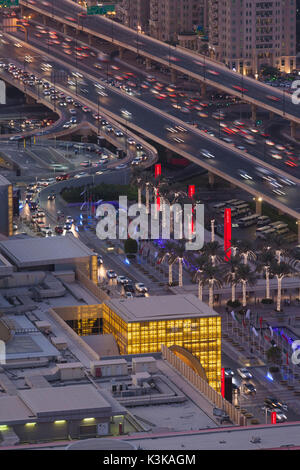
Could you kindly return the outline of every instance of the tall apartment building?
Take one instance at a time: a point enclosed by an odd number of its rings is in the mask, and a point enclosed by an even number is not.
[[[167,41],[178,42],[178,35],[182,33],[191,33],[199,27],[206,27],[206,8],[207,0],[150,0],[150,10],[149,31],[151,36],[163,41]]]
[[[119,18],[124,25],[136,30],[142,31],[147,33],[148,32],[150,12],[150,0],[122,0],[116,7],[116,12],[117,18]]]
[[[208,0],[209,44],[209,49],[211,57],[223,62],[229,67],[241,73],[254,75],[259,72],[261,66],[266,64],[277,68],[288,73],[296,67],[296,0],[270,0],[266,1],[258,0]]]

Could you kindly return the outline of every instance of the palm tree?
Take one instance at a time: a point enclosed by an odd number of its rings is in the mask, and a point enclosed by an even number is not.
[[[132,173],[130,181],[130,184],[137,186],[138,192],[138,206],[141,207],[142,199],[142,189],[145,183],[145,178],[142,173],[140,169],[135,169]]]
[[[256,264],[256,272],[260,273],[264,272],[265,273],[266,283],[266,299],[270,299],[270,268],[272,264],[275,260],[275,251],[267,247],[266,248],[262,250],[259,254],[257,263]]]
[[[169,262],[173,264],[178,261],[179,267],[179,287],[183,287],[183,260],[185,252],[185,243],[183,240],[179,240],[178,243],[174,243],[173,252],[172,254]]]
[[[224,265],[224,266],[226,270],[224,278],[224,281],[229,284],[231,284],[231,290],[232,288],[231,297],[231,302],[234,303],[236,299],[236,286],[238,282],[236,278],[236,273],[239,268],[240,268],[241,264],[241,258],[238,256],[231,256],[228,260]]]
[[[201,254],[196,257],[196,264],[197,266],[196,271],[193,276],[193,280],[197,282],[198,282],[198,296],[199,300],[203,301],[203,270],[207,263],[209,263],[209,260],[205,255]]]
[[[296,274],[299,275],[298,271],[296,271],[291,262],[281,262],[275,261],[271,264],[270,268],[270,272],[276,277],[277,281],[278,290],[277,295],[277,304],[276,308],[277,312],[281,312],[281,292],[282,282],[283,278],[288,276],[292,274]]]
[[[218,264],[222,262],[224,258],[224,251],[221,245],[216,241],[212,242],[206,242],[201,250],[203,254],[210,258],[212,265],[215,266],[217,262]]]
[[[202,286],[208,285],[209,289],[209,305],[212,309],[213,308],[214,300],[213,294],[214,290],[214,286],[217,286],[218,288],[222,287],[223,283],[223,280],[221,270],[219,266],[215,266],[211,263],[213,262],[208,262],[203,266],[202,277],[202,282],[201,280]]]
[[[244,264],[247,265],[249,259],[251,260],[255,260],[256,258],[256,256],[253,250],[253,243],[248,240],[242,240],[238,242],[237,243],[238,251],[244,259]]]
[[[166,260],[168,261],[169,272],[169,276],[168,274],[169,279],[168,281],[169,285],[172,285],[173,279],[173,274],[172,269],[173,263],[171,262],[172,260],[172,255],[174,247],[174,242],[170,240],[165,241],[165,246],[160,248],[157,259],[161,262],[162,262]]]
[[[285,241],[280,237],[277,235],[272,234],[267,238],[266,243],[269,246],[276,252],[277,261],[280,265],[282,255],[283,256],[289,256],[290,252],[289,248],[290,248],[286,241]]]
[[[242,293],[243,297],[242,304],[243,307],[246,307],[247,303],[246,296],[246,292],[247,284],[250,286],[256,285],[255,284],[257,280],[257,276],[251,271],[250,267],[246,264],[242,264],[237,268],[236,273],[236,282],[242,284]]]

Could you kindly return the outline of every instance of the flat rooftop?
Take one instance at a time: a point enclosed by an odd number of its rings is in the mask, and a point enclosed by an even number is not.
[[[218,316],[218,313],[211,308],[206,304],[198,299],[194,294],[179,294],[172,296],[161,296],[145,297],[130,299],[116,299],[106,300],[104,303],[112,310],[119,315],[122,319],[128,323],[132,322],[153,321],[205,317]]]
[[[66,237],[54,236],[55,237],[40,238],[36,237],[34,238],[28,237],[20,239],[10,239],[0,242],[0,250],[12,263],[21,268],[54,264],[60,264],[67,263],[73,260],[79,259],[93,255],[95,253],[87,247],[79,240],[71,236]]]
[[[95,415],[111,413],[112,407],[110,403],[91,385],[76,385],[60,387],[53,387],[25,390],[19,390],[18,394],[23,402],[32,412],[37,417],[55,417],[67,415],[86,415],[86,417],[96,417]]]

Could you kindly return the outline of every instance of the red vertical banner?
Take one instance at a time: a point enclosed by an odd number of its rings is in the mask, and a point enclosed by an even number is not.
[[[260,325],[260,329],[262,329],[262,323],[263,319],[261,316],[259,319]]]
[[[158,194],[158,190],[157,192],[156,202],[157,204],[157,211],[160,211],[160,196]]]
[[[156,164],[155,167],[155,178],[158,178],[156,177],[161,176],[161,164]]]
[[[224,245],[225,257],[225,261],[229,260],[231,256],[231,230],[232,226],[231,219],[231,210],[230,208],[226,208],[224,212]]]
[[[189,185],[188,190],[188,197],[192,199],[195,194],[195,185]]]
[[[289,365],[289,360],[288,351],[286,354],[286,365]]]
[[[225,368],[221,368],[221,394],[224,399],[225,397]]]
[[[276,419],[277,417],[276,412],[272,412],[271,415],[271,424],[276,424]]]

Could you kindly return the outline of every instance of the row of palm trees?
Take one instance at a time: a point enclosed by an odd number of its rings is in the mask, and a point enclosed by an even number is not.
[[[290,249],[281,238],[272,236],[265,241],[258,241],[254,244],[247,240],[231,240],[231,257],[224,262],[225,254],[223,248],[212,236],[211,242],[205,244],[203,248],[198,253],[185,251],[185,241],[174,242],[170,240],[166,241],[164,247],[159,249],[158,262],[168,261],[169,269],[169,285],[173,284],[173,264],[178,263],[179,279],[178,284],[181,288],[183,284],[183,262],[187,261],[194,265],[195,272],[193,278],[198,284],[198,296],[202,299],[203,287],[209,286],[209,305],[213,307],[213,292],[215,287],[219,288],[225,284],[231,284],[231,301],[236,302],[236,286],[242,284],[242,304],[246,307],[246,296],[247,286],[254,286],[259,276],[264,275],[266,282],[266,299],[270,299],[270,278],[275,277],[278,285],[277,310],[281,311],[281,292],[282,280],[286,277],[292,275],[298,275],[297,262],[292,258]],[[191,203],[187,193],[181,189],[180,184],[170,186],[166,180],[160,176],[156,178],[149,173],[136,168],[132,173],[131,184],[137,185],[138,193],[138,203],[141,204],[143,189],[145,193],[146,205],[148,212],[151,198],[150,191],[154,196],[159,192],[163,209],[164,204],[172,205],[176,203],[184,204]]]
[[[147,211],[148,213],[151,199],[151,195],[155,197],[159,190],[159,194],[161,201],[161,205],[172,205],[176,203],[192,203],[188,196],[187,192],[183,191],[180,184],[172,184],[172,187],[161,175],[155,178],[153,175],[138,168],[133,170],[130,183],[137,187],[138,195],[138,203],[140,207],[142,200],[142,194],[144,190],[145,196],[145,200]]]
[[[299,275],[297,268],[297,262],[291,258],[288,248],[279,240],[273,236],[265,246],[254,246],[248,241],[232,241],[231,256],[225,263],[225,253],[222,247],[217,241],[205,243],[202,249],[198,252],[185,251],[184,241],[166,241],[164,246],[160,248],[158,255],[158,262],[167,261],[169,268],[169,284],[173,285],[173,266],[178,261],[179,280],[178,284],[181,288],[183,284],[183,264],[186,260],[194,268],[193,281],[198,283],[198,299],[203,300],[203,288],[208,286],[209,294],[209,306],[213,307],[215,288],[220,288],[224,285],[231,285],[231,301],[233,305],[236,301],[236,289],[237,285],[242,285],[242,304],[245,308],[247,304],[247,287],[255,285],[260,275],[264,275],[266,282],[266,299],[270,299],[270,278],[274,276],[277,280],[277,311],[281,311],[281,291],[282,281],[285,277]]]

